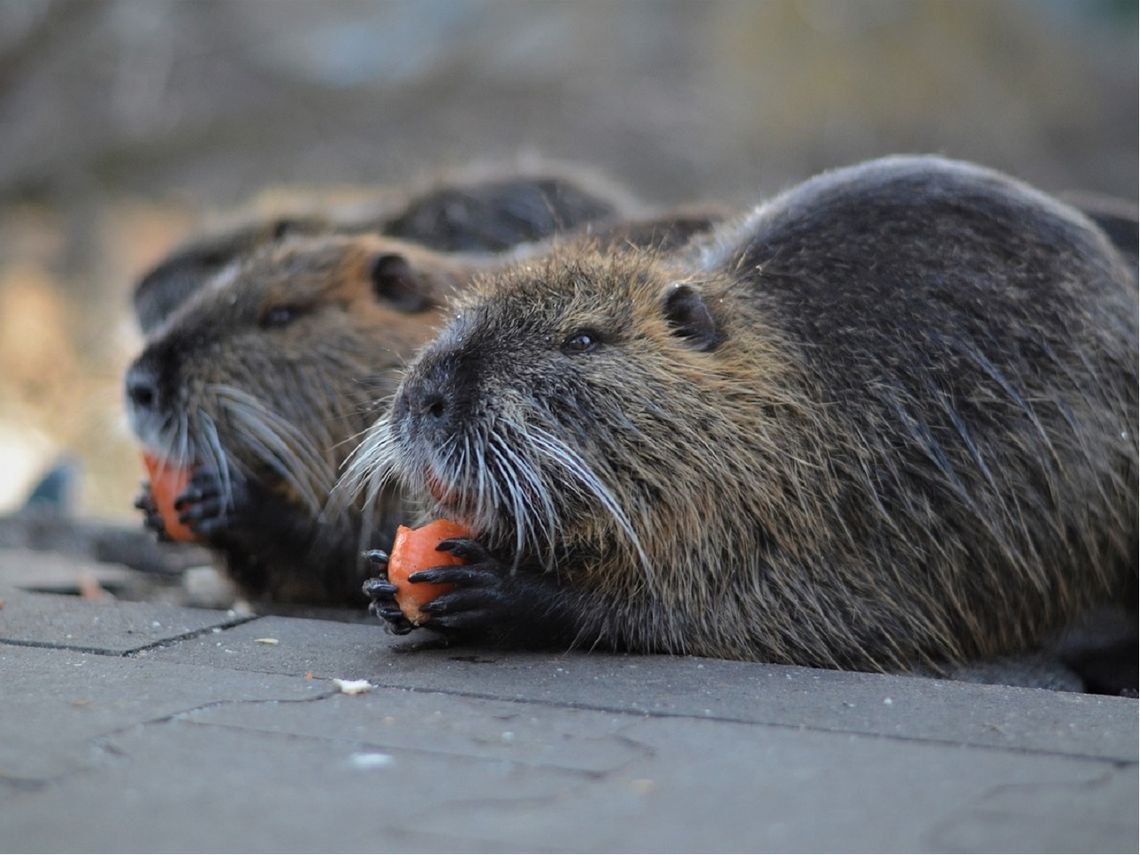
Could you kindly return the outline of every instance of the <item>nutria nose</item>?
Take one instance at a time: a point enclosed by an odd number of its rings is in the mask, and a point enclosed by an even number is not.
[[[128,399],[133,407],[140,410],[150,410],[156,408],[158,404],[158,381],[157,374],[151,369],[141,365],[133,365],[126,376],[126,391]]]
[[[420,412],[437,420],[443,418],[447,411],[447,406],[442,394],[431,392],[423,396],[420,405]]]

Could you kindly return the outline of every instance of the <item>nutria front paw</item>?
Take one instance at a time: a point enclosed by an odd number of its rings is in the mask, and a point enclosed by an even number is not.
[[[396,587],[387,579],[388,554],[381,550],[370,550],[363,555],[369,561],[371,571],[378,575],[363,582],[362,592],[371,599],[369,611],[383,621],[387,630],[392,634],[401,635],[408,633],[415,627],[403,614],[395,599]]]
[[[200,536],[210,540],[232,528],[235,523],[235,510],[241,502],[244,491],[243,482],[234,475],[230,476],[228,486],[216,470],[210,467],[202,466],[195,469],[184,491],[175,499],[174,506],[179,515],[179,521]]]
[[[515,598],[507,586],[508,568],[476,541],[462,538],[452,538],[441,542],[437,548],[464,559],[468,563],[427,569],[409,575],[407,581],[455,585],[454,589],[437,597],[419,608],[428,617],[420,625],[447,634],[468,633],[500,627],[510,620],[516,605]]]
[[[167,534],[165,523],[158,509],[148,481],[141,481],[140,492],[133,502],[134,507],[143,512],[144,520],[144,527],[154,533],[159,541],[171,542],[172,538]]]

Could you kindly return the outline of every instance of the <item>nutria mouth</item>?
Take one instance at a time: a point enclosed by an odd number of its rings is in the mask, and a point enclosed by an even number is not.
[[[459,507],[461,504],[459,492],[447,485],[429,470],[425,470],[425,483],[428,491],[439,505],[450,507]]]

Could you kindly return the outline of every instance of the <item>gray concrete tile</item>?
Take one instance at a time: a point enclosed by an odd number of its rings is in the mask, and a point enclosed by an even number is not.
[[[221,669],[147,662],[54,649],[0,645],[0,791],[32,788],[55,776],[103,762],[99,751],[91,747],[92,738],[215,703],[261,700],[303,700],[330,690],[329,684],[284,676],[225,671]]]
[[[476,650],[469,648],[431,649],[386,635],[380,627],[266,617],[215,636],[205,636],[146,653],[159,660],[291,674],[312,671],[316,676],[367,677],[380,685],[496,699],[533,701],[554,705],[747,722],[1101,758],[1135,762],[1139,750],[1136,700],[911,677],[867,674],[679,657],[609,655],[604,653],[540,654]],[[258,645],[254,639],[267,636],[279,639],[276,646]]]
[[[2,595],[6,603],[0,611],[0,643],[63,647],[68,649],[107,654],[122,655],[191,634],[234,625],[246,619],[232,613],[153,604],[110,601],[86,601],[76,597],[7,591]]]

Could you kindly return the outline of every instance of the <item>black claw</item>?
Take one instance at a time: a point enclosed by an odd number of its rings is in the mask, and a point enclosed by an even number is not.
[[[415,583],[448,584],[493,586],[498,584],[500,577],[492,571],[469,565],[454,565],[431,568],[413,573],[408,576],[408,582]]]
[[[389,560],[389,556],[387,552],[377,549],[364,551],[363,556],[371,565],[373,569],[379,572],[385,572]]]
[[[460,587],[440,595],[420,607],[421,612],[434,615],[459,613],[501,605],[505,602],[503,595],[497,588],[489,587],[478,587],[468,588]]]
[[[394,602],[389,603],[378,599],[372,602],[369,607],[369,612],[379,618],[384,624],[387,630],[393,634],[402,635],[409,633],[415,627],[406,617]]]
[[[395,585],[389,582],[386,578],[375,577],[367,579],[363,584],[362,590],[365,595],[371,598],[385,597],[386,598],[394,597],[397,590]]]
[[[381,608],[374,604],[370,608],[370,612],[382,621],[386,630],[391,634],[398,635],[405,635],[411,632],[415,627],[398,609],[394,611]]]
[[[457,557],[468,559],[473,563],[482,563],[489,558],[489,554],[483,545],[474,540],[463,538],[450,538],[440,542],[436,547],[437,551],[444,551],[449,552]]]

